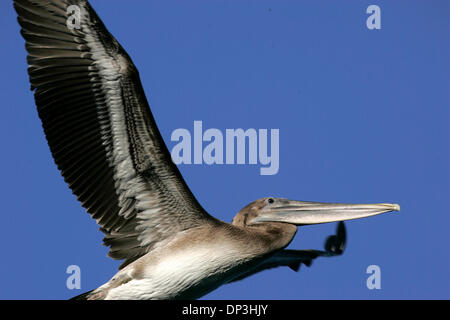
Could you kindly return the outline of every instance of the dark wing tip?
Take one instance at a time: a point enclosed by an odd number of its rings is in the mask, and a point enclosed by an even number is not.
[[[325,244],[325,250],[330,253],[337,255],[341,255],[344,251],[346,244],[346,230],[344,222],[340,221],[336,229],[336,235],[329,236],[326,241]]]
[[[301,261],[297,261],[297,262],[292,263],[288,265],[290,269],[296,272],[298,272],[300,268],[302,262]]]

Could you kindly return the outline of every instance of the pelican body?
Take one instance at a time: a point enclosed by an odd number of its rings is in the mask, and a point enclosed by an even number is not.
[[[110,247],[109,256],[123,261],[117,273],[106,284],[74,298],[94,300],[123,299],[196,299],[224,284],[239,280],[266,269],[285,266],[297,271],[301,264],[309,266],[314,258],[341,255],[345,247],[346,231],[342,221],[366,217],[400,209],[397,204],[339,204],[299,201],[270,197],[259,199],[240,210],[231,223],[220,221],[207,213],[192,194],[171,158],[157,127],[144,93],[137,69],[126,52],[109,32],[88,2],[84,0],[14,0],[22,35],[26,42],[28,70],[37,108],[52,155],[67,184],[85,209],[96,221],[105,235],[104,244]],[[336,234],[327,238],[324,250],[285,250],[286,246],[291,242],[299,226],[338,221]],[[73,10],[77,11],[78,27],[69,27],[68,22]]]

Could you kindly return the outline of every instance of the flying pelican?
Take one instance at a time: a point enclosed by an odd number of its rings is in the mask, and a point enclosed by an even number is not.
[[[109,256],[123,261],[117,273],[105,284],[76,298],[83,299],[196,299],[226,283],[239,280],[262,270],[280,266],[288,266],[297,271],[301,263],[308,265],[318,256],[331,256],[341,254],[345,244],[345,228],[341,221],[366,217],[400,209],[397,204],[342,204],[296,201],[271,197],[256,200],[238,212],[230,225],[209,215],[201,206],[191,192],[174,164],[159,132],[145,96],[137,70],[127,53],[107,30],[89,3],[84,0],[14,0],[22,35],[26,41],[28,72],[38,111],[52,155],[65,180],[82,205],[97,222],[105,235],[104,244],[110,247]],[[324,251],[312,250],[284,250],[293,238],[299,226],[338,221],[337,234],[328,238]],[[67,23],[71,17],[79,18],[79,26]]]

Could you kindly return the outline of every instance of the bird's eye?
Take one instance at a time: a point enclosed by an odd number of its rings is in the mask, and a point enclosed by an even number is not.
[[[270,204],[274,203],[274,199],[272,198],[268,198],[267,202]]]

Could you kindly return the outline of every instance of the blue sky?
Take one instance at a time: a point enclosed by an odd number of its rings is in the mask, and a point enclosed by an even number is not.
[[[176,144],[169,139],[172,131],[178,128],[193,130],[193,120],[202,120],[204,128],[216,128],[224,132],[228,128],[276,128],[280,130],[280,169],[277,175],[260,176],[259,165],[179,165],[180,169],[192,191],[208,212],[229,223],[237,211],[253,200],[265,196],[276,196],[301,200],[362,203],[393,202],[401,204],[402,212],[347,222],[348,245],[343,257],[317,259],[311,267],[296,273],[287,268],[266,271],[240,282],[224,286],[207,295],[205,299],[413,299],[450,298],[450,260],[448,247],[450,218],[449,78],[450,1],[121,1],[91,0],[92,4],[106,25],[130,55],[138,68],[154,115],[169,149]],[[2,36],[0,91],[0,143],[2,147],[0,195],[3,206],[0,239],[2,245],[0,299],[65,299],[101,285],[115,273],[119,263],[107,257],[107,248],[101,245],[102,234],[71,193],[54,165],[37,114],[26,71],[25,50],[11,1],[0,1],[0,28]],[[326,237],[335,230],[335,224],[302,227],[289,247],[298,249],[321,248]],[[65,269],[72,264],[80,266],[82,274],[82,290],[67,290]],[[381,290],[367,290],[366,267],[377,264],[381,269]],[[381,7],[381,30],[368,30],[366,9],[371,3]]]

